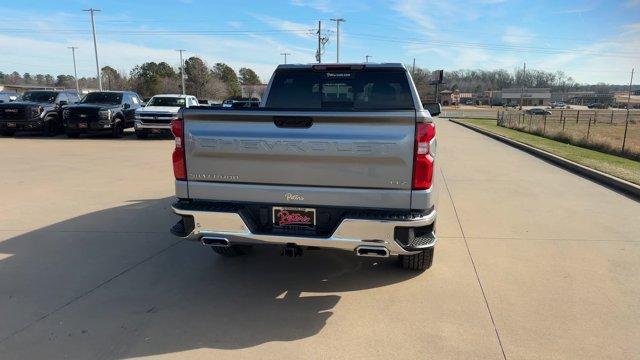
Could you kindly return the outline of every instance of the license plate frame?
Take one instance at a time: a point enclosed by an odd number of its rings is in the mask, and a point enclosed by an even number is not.
[[[308,228],[309,229],[315,229],[316,225],[316,208],[292,207],[273,206],[272,209],[272,222],[273,226],[279,228],[292,226]]]

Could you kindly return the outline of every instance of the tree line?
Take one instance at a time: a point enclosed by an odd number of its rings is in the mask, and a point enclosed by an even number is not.
[[[529,88],[550,88],[552,92],[586,91],[605,92],[626,90],[626,85],[612,85],[603,83],[593,84],[580,84],[562,71],[551,72],[532,69],[525,72],[521,69],[512,72],[502,69],[496,70],[458,70],[445,72],[445,83],[440,86],[439,90],[459,90],[463,92],[479,93],[486,90],[499,90],[506,88],[525,86]],[[244,67],[237,72],[225,63],[215,63],[212,67],[196,56],[186,59],[184,66],[186,92],[200,98],[220,100],[230,98],[238,98],[242,95],[240,85],[254,85],[261,84],[261,80],[252,69]],[[181,93],[180,71],[165,62],[147,62],[134,67],[128,74],[124,74],[109,66],[101,68],[103,88],[107,90],[134,90],[144,97],[149,97],[159,93]],[[52,86],[75,88],[74,78],[70,75],[58,75],[54,78],[51,74],[20,74],[16,71],[7,74],[0,72],[0,83],[14,84]],[[431,71],[425,68],[414,68],[408,65],[419,93],[424,98],[434,97],[434,86],[430,85]],[[81,77],[78,82],[81,88],[99,88],[95,77]],[[249,97],[262,95],[256,92]]]
[[[231,98],[238,98],[242,96],[241,85],[258,85],[262,83],[260,78],[252,69],[244,67],[237,72],[225,63],[217,63],[211,66],[197,56],[187,58],[184,64],[185,84],[186,93],[199,98],[221,100]],[[143,97],[149,97],[161,93],[181,93],[180,69],[173,67],[165,62],[147,62],[136,66],[126,75],[110,66],[104,66],[101,70],[101,79],[104,90],[134,90]],[[75,80],[73,76],[61,74],[54,77],[49,74],[37,74],[33,75],[29,73],[20,74],[15,72],[9,73],[0,72],[0,84],[19,85],[33,85],[62,87],[71,89],[75,88]],[[78,79],[79,88],[98,89],[98,83],[96,77],[83,77]],[[251,97],[257,97],[261,95],[257,87],[253,93],[247,94]]]
[[[598,93],[605,93],[613,91],[623,91],[627,89],[627,85],[614,85],[602,83],[592,84],[580,84],[562,71],[550,72],[542,70],[529,69],[525,72],[521,69],[512,72],[502,69],[496,70],[466,70],[444,71],[444,84],[440,85],[439,90],[458,90],[462,92],[479,93],[489,90],[498,91],[505,88],[511,88],[524,86],[528,88],[549,88],[553,92],[586,91],[594,91]],[[406,66],[412,72],[414,81],[421,96],[425,98],[433,98],[435,86],[430,85],[431,73],[430,69],[417,68],[413,70],[411,65]]]

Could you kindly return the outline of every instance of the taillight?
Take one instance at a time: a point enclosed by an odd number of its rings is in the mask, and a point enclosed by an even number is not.
[[[172,157],[173,163],[173,167],[174,175],[176,180],[187,180],[186,171],[186,166],[184,146],[184,124],[182,119],[173,119],[171,122],[171,130],[175,138],[175,146]]]
[[[432,123],[417,123],[416,128],[415,148],[414,159],[412,189],[417,190],[423,190],[431,188],[433,177],[434,164],[435,146],[435,125]]]

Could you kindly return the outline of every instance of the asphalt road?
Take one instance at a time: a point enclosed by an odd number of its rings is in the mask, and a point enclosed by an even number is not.
[[[24,137],[0,139],[0,190],[0,359],[117,359],[137,357],[243,359],[329,358],[512,359],[628,359],[640,357],[640,204],[622,195],[462,127],[440,120],[438,124],[440,173],[439,236],[434,267],[422,275],[397,269],[392,260],[372,260],[334,251],[306,251],[302,258],[281,258],[278,249],[260,248],[242,259],[223,259],[197,244],[178,241],[167,232],[175,220],[169,209],[173,193],[170,163],[171,140],[45,139]]]

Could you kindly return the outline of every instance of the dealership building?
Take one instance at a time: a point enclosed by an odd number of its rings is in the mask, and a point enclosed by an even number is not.
[[[524,92],[522,88],[509,88],[505,89],[502,89],[500,93],[503,104],[519,104],[522,97],[522,106],[547,106],[551,98],[551,93],[549,88],[524,88]]]

